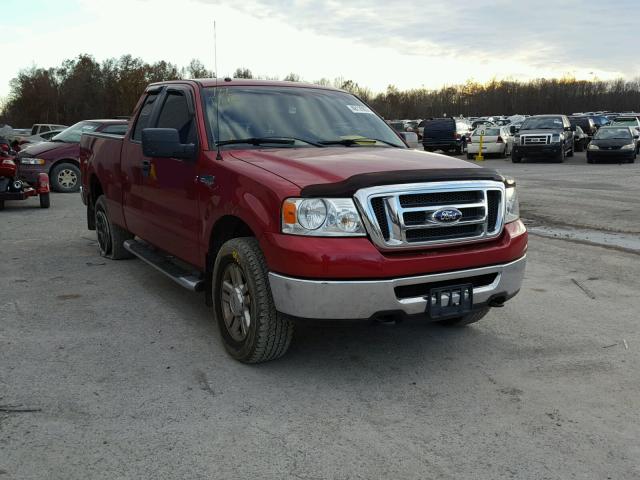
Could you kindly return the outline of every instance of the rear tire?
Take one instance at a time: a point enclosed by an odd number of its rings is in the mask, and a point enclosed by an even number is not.
[[[285,354],[290,345],[295,325],[288,317],[276,311],[270,287],[266,262],[257,240],[251,237],[244,237],[230,240],[223,244],[216,258],[212,276],[212,294],[214,306],[214,316],[217,321],[225,349],[234,358],[244,363],[258,363],[276,359]]]
[[[115,260],[133,258],[132,254],[124,248],[124,241],[134,238],[134,235],[118,225],[113,224],[109,218],[105,196],[101,195],[96,202],[95,205],[96,231],[98,240],[98,244],[101,256]]]
[[[487,315],[490,309],[488,306],[479,310],[470,313],[461,317],[457,317],[444,320],[437,322],[441,325],[447,327],[463,327],[473,323],[477,322]]]
[[[46,193],[40,194],[39,197],[40,208],[44,208],[46,209],[50,207],[50,193]]]
[[[512,150],[511,157],[512,163],[521,163],[522,157],[522,156],[515,154]]]

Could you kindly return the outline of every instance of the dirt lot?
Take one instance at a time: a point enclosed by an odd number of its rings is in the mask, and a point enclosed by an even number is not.
[[[299,324],[290,353],[281,360],[256,366],[241,365],[226,356],[210,313],[199,294],[187,292],[138,260],[110,262],[98,256],[93,232],[85,230],[84,210],[78,195],[54,195],[51,211],[36,209],[37,201],[13,203],[0,213],[3,260],[0,268],[0,479],[284,479],[389,479],[640,479],[640,336],[639,329],[640,252],[632,241],[640,236],[640,165],[588,165],[580,154],[565,164],[529,163],[514,165],[501,159],[484,162],[517,178],[524,217],[545,236],[531,235],[528,270],[521,294],[474,327],[452,330],[412,321],[391,326]],[[592,245],[604,231],[632,240],[625,249]],[[561,231],[576,225],[589,237],[567,242]],[[16,408],[36,411],[2,412]]]

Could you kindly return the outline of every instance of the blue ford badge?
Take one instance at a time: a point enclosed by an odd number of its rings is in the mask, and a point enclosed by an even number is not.
[[[462,212],[455,208],[444,208],[434,212],[432,216],[434,220],[440,223],[454,223],[458,221],[462,218]]]

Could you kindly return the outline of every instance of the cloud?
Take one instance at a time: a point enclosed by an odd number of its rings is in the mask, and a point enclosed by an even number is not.
[[[520,2],[509,0],[497,0],[401,2],[384,0],[315,1],[311,0],[247,0],[243,2],[232,0],[199,0],[207,4],[228,4],[258,18],[282,21],[299,29],[308,30],[324,35],[352,40],[373,47],[389,47],[401,54],[463,58],[470,64],[503,58],[529,65],[542,71],[550,69],[567,73],[587,70],[612,75],[619,73],[629,76],[638,74],[637,49],[634,33],[640,20],[640,9],[637,0],[619,0],[615,2],[583,0]]]

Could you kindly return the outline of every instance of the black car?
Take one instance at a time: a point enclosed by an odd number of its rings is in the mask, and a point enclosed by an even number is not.
[[[594,122],[593,118],[585,116],[570,116],[569,119],[571,125],[575,127],[579,126],[588,137],[591,139],[596,132],[598,128]]]
[[[563,162],[565,158],[573,156],[575,150],[574,139],[575,127],[571,125],[566,115],[537,115],[535,116],[527,117],[517,132],[515,126],[510,126],[511,133],[515,135],[511,157],[513,163],[520,163],[523,157],[543,156],[550,157],[557,162]]]
[[[632,133],[632,128],[621,126],[607,126],[599,129],[587,149],[587,163],[594,163],[599,160],[611,160],[620,163],[634,163],[638,152],[638,139],[640,135]]]
[[[469,130],[469,125],[462,122],[456,122],[454,118],[448,117],[443,118],[436,118],[424,121],[424,127],[422,139],[423,146],[425,151],[430,151],[441,150],[448,152],[453,150],[458,155],[463,153],[466,147],[466,134]]]
[[[607,116],[603,115],[591,115],[587,117],[590,118],[594,121],[596,128],[601,128],[601,127],[609,125],[611,121],[608,115]]]

